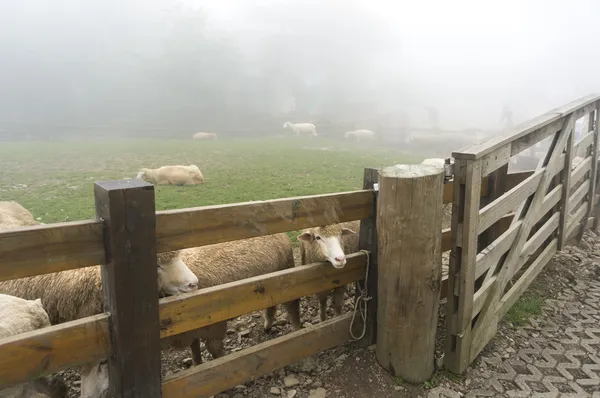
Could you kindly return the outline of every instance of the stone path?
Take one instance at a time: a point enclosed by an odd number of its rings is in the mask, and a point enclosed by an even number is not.
[[[467,393],[462,393],[445,386],[436,387],[428,392],[428,397],[560,397],[600,397],[600,278],[592,273],[591,277],[577,280],[575,284],[563,290],[556,299],[548,300],[541,316],[530,321],[530,325],[517,330],[516,334],[506,338],[509,342],[508,347],[498,347],[481,355],[473,364],[468,376],[469,380],[480,380],[469,387]]]

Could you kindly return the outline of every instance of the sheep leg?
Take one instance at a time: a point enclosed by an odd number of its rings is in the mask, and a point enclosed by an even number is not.
[[[317,297],[319,302],[319,309],[320,321],[322,322],[326,321],[327,317],[327,312],[326,314],[327,306],[328,291],[325,292],[321,292],[317,293]]]
[[[214,359],[224,356],[225,352],[224,351],[224,344],[222,339],[209,339],[206,341],[206,345],[207,349],[213,358]]]
[[[264,330],[265,332],[269,332],[274,324],[276,312],[276,306],[272,306],[265,309],[264,314],[265,321],[264,324]]]
[[[194,366],[202,364],[200,341],[198,338],[195,338],[190,345],[190,347],[192,354],[192,361]]]
[[[290,301],[283,304],[287,312],[292,325],[294,331],[301,329],[302,326],[300,314],[300,299],[297,299]]]
[[[343,311],[344,297],[344,293],[346,289],[346,286],[340,286],[342,287],[335,288],[332,295],[332,304],[334,311],[335,316],[339,316],[342,315]]]

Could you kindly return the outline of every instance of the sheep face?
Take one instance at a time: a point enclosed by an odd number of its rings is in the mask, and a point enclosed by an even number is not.
[[[180,257],[177,252],[158,253],[158,276],[159,290],[162,295],[173,295],[195,291],[198,287],[198,279],[194,274],[187,266]]]
[[[350,136],[350,132],[348,132],[350,131],[346,132],[344,136],[346,139]]]
[[[298,237],[298,239],[316,245],[316,249],[320,252],[320,256],[328,261],[336,268],[343,268],[346,264],[346,259],[345,254],[342,248],[342,236],[356,233],[352,230],[335,224],[332,225],[317,227],[303,231]]]
[[[146,174],[146,169],[141,169],[138,173],[136,177],[136,179],[144,179],[144,178]]]
[[[81,398],[91,398],[93,397],[104,398],[108,396],[109,386],[109,378],[107,361],[104,360],[98,363],[91,363],[87,364],[80,369],[81,377]]]
[[[283,128],[286,128],[291,127],[291,123],[290,122],[286,122],[283,124]]]

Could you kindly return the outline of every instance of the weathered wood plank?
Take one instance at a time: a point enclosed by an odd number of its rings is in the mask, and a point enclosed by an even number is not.
[[[366,219],[372,216],[374,197],[370,190],[348,192],[261,201],[156,212],[157,241],[157,249],[159,253],[212,244],[302,229],[318,225]]]
[[[558,228],[560,216],[559,212],[554,214],[526,243],[523,248],[521,255],[518,259],[518,263],[514,268],[513,276],[520,270],[530,257],[532,255],[536,252],[545,240]],[[486,299],[491,292],[491,288],[496,281],[496,277],[491,277],[488,281],[484,283],[480,289],[475,293],[474,300],[472,317],[474,318],[482,309]]]
[[[571,172],[571,184],[574,185],[578,184],[584,177],[586,173],[590,170],[593,164],[591,156],[586,158]]]
[[[503,318],[503,317],[535,279],[551,259],[557,251],[557,246],[558,240],[554,239],[534,261],[519,279],[501,299],[497,313],[499,318]]]
[[[442,270],[441,258],[442,190],[444,179],[443,170],[430,165],[407,165],[403,168],[397,167],[382,168],[379,173],[380,187],[377,212],[377,225],[379,261],[378,298],[378,326],[376,354],[379,363],[394,374],[411,383],[419,383],[429,379],[434,370],[435,343]],[[476,188],[475,195],[479,198],[480,190]],[[419,302],[418,307],[413,304]]]
[[[525,143],[527,146],[515,144],[514,142],[528,135],[534,135],[551,124],[555,124],[556,130],[552,129],[548,129],[546,136],[541,136],[540,140],[550,136],[560,130],[561,126],[558,126],[558,120],[572,113],[576,119],[593,110],[593,105],[600,97],[596,95],[590,95],[574,101],[562,107],[550,111],[545,114],[530,120],[517,126],[506,134],[495,137],[483,143],[474,145],[452,153],[453,158],[470,159],[478,159],[512,142],[516,152],[511,151],[512,155],[520,152],[538,141]],[[524,148],[519,150],[522,146]]]
[[[583,199],[589,192],[590,180],[586,180],[570,197],[568,203],[568,209],[567,214],[571,214],[572,210],[576,208]]]
[[[455,233],[450,259],[449,278],[449,284],[451,291],[455,294],[449,295],[447,308],[449,308],[446,344],[446,356],[444,366],[456,373],[461,373],[469,366],[469,352],[471,345],[471,318],[473,302],[475,275],[475,263],[478,246],[478,233],[477,229],[480,203],[481,161],[468,161],[456,158],[455,165],[455,180],[462,184],[454,187],[454,198],[452,220],[452,228]]]
[[[341,269],[336,269],[327,262],[315,263],[228,283],[192,292],[160,299],[160,337],[164,338],[192,330],[295,299],[364,279],[366,267],[366,254],[359,252],[347,255],[347,265]]]
[[[573,156],[574,131],[570,132],[566,143],[565,152],[565,159],[562,179],[563,191],[560,203],[560,227],[558,233],[558,251],[563,250],[566,242],[566,233],[567,219],[569,212],[569,195],[571,187],[571,171]]]
[[[0,231],[0,258],[2,262],[0,269],[0,281],[21,278],[34,275],[50,273],[100,264],[105,259],[102,223],[95,221],[72,222],[7,229]]]
[[[534,193],[546,169],[544,168],[538,170],[528,178],[480,210],[477,229],[479,233],[483,232],[501,218],[501,217],[514,210],[526,199]]]
[[[101,267],[103,298],[103,306],[111,315],[109,327],[112,345],[112,355],[108,356],[109,395],[118,398],[129,398],[140,397],[157,398],[161,396],[161,368],[158,299],[159,295],[157,282],[158,278],[156,244],[154,186],[142,180],[127,180],[98,182],[94,184],[95,205],[97,218],[103,221],[106,251],[106,261]]]
[[[108,329],[109,319],[109,313],[100,314],[24,333],[0,340],[0,389],[29,380],[54,373],[69,368],[100,360],[108,356],[111,351],[111,347]]]
[[[485,277],[484,283],[488,281],[495,272],[502,256],[509,250],[513,243],[518,229],[522,225],[522,220],[517,220],[511,226],[509,222],[505,222],[505,226],[503,230],[504,234],[490,245],[482,250],[477,256],[476,263],[476,278],[478,278],[489,269],[491,269],[490,273]],[[562,185],[559,185],[547,194],[543,201],[537,222],[555,206],[561,198],[562,192]],[[502,218],[510,221],[514,217],[514,213],[513,213]]]
[[[501,167],[508,164],[510,160],[511,154],[511,145],[512,144],[508,143],[495,151],[482,157],[482,177],[484,177],[495,171]]]
[[[228,389],[276,370],[322,351],[342,344],[350,340],[349,327],[351,320],[352,314],[348,313],[315,325],[278,337],[243,350],[188,369],[166,378],[162,386],[162,393],[164,398],[180,398],[189,397],[206,398]]]
[[[595,132],[594,131],[590,129],[588,133],[575,143],[574,146],[578,149],[585,148],[593,144]]]
[[[366,303],[367,307],[367,318],[365,328],[365,334],[360,344],[362,346],[368,346],[375,344],[377,335],[377,302],[378,260],[378,244],[376,224],[376,205],[378,192],[373,191],[374,199],[373,212],[374,216],[361,221],[359,235],[359,250],[366,250],[370,253],[369,258],[369,274],[367,277],[367,290],[368,296],[372,298]],[[365,168],[363,176],[363,190],[373,190],[375,185],[379,180],[379,168]],[[364,281],[358,281],[358,286],[364,289]],[[356,289],[356,298],[360,295],[360,289]],[[356,336],[360,335],[355,333]]]
[[[586,214],[588,204],[585,200],[575,213],[569,216],[567,223],[566,232],[566,239],[572,236],[575,232],[575,230]]]
[[[448,204],[452,203],[453,199],[453,181],[445,183],[443,189],[443,203]],[[488,178],[483,176],[481,183],[481,187],[480,192],[481,196],[488,196]],[[520,177],[514,177],[517,179]],[[518,172],[514,175],[519,174]]]
[[[591,148],[589,148],[589,153],[593,160],[590,175],[591,182],[588,197],[588,207],[585,218],[586,220],[591,216],[594,209],[593,203],[596,190],[598,163],[597,165],[598,153],[598,145],[600,128],[598,123],[600,120],[600,101],[596,103],[596,109],[594,113],[589,115],[589,122],[588,129],[591,130],[593,135]],[[582,226],[579,232],[577,239],[580,243],[585,231],[585,225],[582,224]]]

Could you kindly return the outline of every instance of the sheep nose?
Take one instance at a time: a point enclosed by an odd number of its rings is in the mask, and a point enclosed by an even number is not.
[[[196,289],[198,288],[198,284],[196,283],[189,283],[188,286],[190,289]]]
[[[339,262],[343,262],[345,260],[345,256],[338,256],[334,258],[336,259],[335,260]]]

